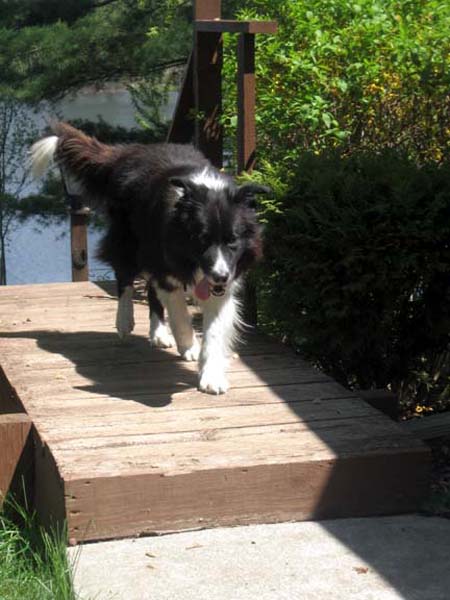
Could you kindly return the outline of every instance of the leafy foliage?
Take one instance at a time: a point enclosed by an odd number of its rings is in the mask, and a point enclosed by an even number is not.
[[[263,275],[260,279],[263,314],[266,324],[289,336],[292,342],[324,369],[348,387],[390,387],[413,403],[427,396],[443,408],[450,395],[450,162],[441,166],[431,163],[418,167],[410,160],[391,151],[380,153],[358,153],[345,157],[333,150],[320,156],[306,152],[300,159],[281,213],[272,213],[267,230],[266,259]]]
[[[23,100],[34,101],[53,98],[88,84],[98,85],[106,81],[144,77],[153,70],[183,63],[191,43],[189,19],[191,10],[188,0],[167,0],[89,1],[49,2],[27,0],[23,2],[3,3],[8,5],[0,18],[0,68],[2,75],[0,94],[9,93]]]
[[[358,149],[400,148],[417,160],[443,160],[450,147],[450,17],[450,4],[442,0],[313,0],[306,2],[299,0],[247,0],[238,16],[244,18],[272,18],[279,22],[279,32],[272,36],[260,35],[257,40],[257,120],[260,157],[278,165],[283,174],[290,168],[294,168],[298,154],[304,150],[318,151],[339,146],[348,152]],[[227,90],[233,87],[235,66],[232,42],[228,49]],[[231,93],[224,122],[232,129],[235,124],[235,102]]]

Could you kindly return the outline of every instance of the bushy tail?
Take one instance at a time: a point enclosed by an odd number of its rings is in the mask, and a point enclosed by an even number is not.
[[[79,182],[87,191],[99,195],[104,194],[111,170],[121,151],[120,147],[106,145],[65,123],[57,123],[52,128],[55,135],[44,138],[35,143],[31,149],[31,161],[33,174],[37,177],[42,176],[52,161],[57,163],[65,174]]]
[[[53,162],[58,142],[58,136],[50,136],[42,139],[35,143],[30,149],[32,173],[34,177],[38,178],[43,176],[43,175],[49,166],[51,162]]]

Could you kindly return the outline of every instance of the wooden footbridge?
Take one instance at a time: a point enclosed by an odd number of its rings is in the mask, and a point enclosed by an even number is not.
[[[395,423],[326,376],[310,367],[286,348],[257,333],[246,334],[236,357],[231,360],[229,371],[231,391],[216,397],[197,392],[196,365],[178,359],[174,350],[152,349],[148,342],[148,308],[140,297],[135,299],[136,330],[125,343],[119,340],[114,330],[116,300],[106,287],[87,282],[46,285],[13,286],[0,289],[1,408],[10,415],[0,417],[0,452],[16,463],[27,434],[23,414],[32,420],[32,447],[28,449],[28,460],[34,462],[34,500],[39,513],[47,521],[68,521],[69,537],[79,541],[212,526],[318,518],[381,514],[417,510],[426,487],[428,454],[423,445],[402,431]],[[2,445],[6,424],[20,434],[14,450]]]
[[[44,522],[68,522],[69,536],[74,542],[203,527],[289,520],[383,514],[416,510],[426,490],[429,458],[425,447],[368,404],[298,358],[291,351],[254,331],[246,334],[229,367],[230,392],[217,398],[197,392],[196,365],[182,362],[173,350],[152,349],[148,342],[148,308],[140,296],[135,297],[136,330],[125,343],[120,342],[114,330],[116,299],[108,286],[81,281],[87,279],[86,212],[79,197],[70,196],[73,279],[79,283],[0,287],[0,494],[9,488],[13,477],[24,473],[30,495]],[[222,166],[221,89],[222,32],[238,33],[238,171],[251,169],[255,159],[255,77],[254,66],[255,34],[275,33],[276,24],[271,22],[233,22],[220,20],[220,0],[194,1],[194,45],[168,140],[180,142],[194,140],[218,168]],[[248,317],[255,318],[251,290],[247,294]],[[199,118],[190,121],[191,108]]]

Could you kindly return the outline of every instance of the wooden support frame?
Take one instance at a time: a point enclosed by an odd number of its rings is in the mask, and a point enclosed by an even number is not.
[[[277,23],[274,21],[240,21],[220,19],[205,20],[197,20],[195,24],[196,31],[208,32],[233,33],[243,33],[256,34],[260,33],[267,34],[274,34],[277,30]]]
[[[218,33],[208,33],[198,32],[194,34],[196,38],[194,50],[194,94],[196,111],[195,132],[195,144],[209,159],[217,168],[221,169],[223,161],[223,132],[220,120],[222,109],[222,91],[221,87],[222,79],[222,35]]]
[[[26,470],[31,473],[32,469],[31,460],[23,460],[24,453],[30,443],[31,420],[25,413],[12,413],[8,414],[0,414],[0,508],[14,480],[21,475],[20,471]],[[26,464],[22,464],[22,468],[18,469],[21,462]]]
[[[173,143],[189,143],[193,140],[195,132],[195,127],[194,116],[191,112],[195,104],[194,95],[194,85],[193,80],[194,60],[193,53],[191,51],[185,72],[183,81],[176,105],[173,117],[167,137],[167,141]]]

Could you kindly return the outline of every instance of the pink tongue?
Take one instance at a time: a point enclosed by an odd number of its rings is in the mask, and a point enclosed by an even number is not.
[[[204,277],[195,287],[194,292],[198,299],[203,300],[203,301],[208,299],[210,294],[209,289],[209,285],[208,281],[206,277]]]

